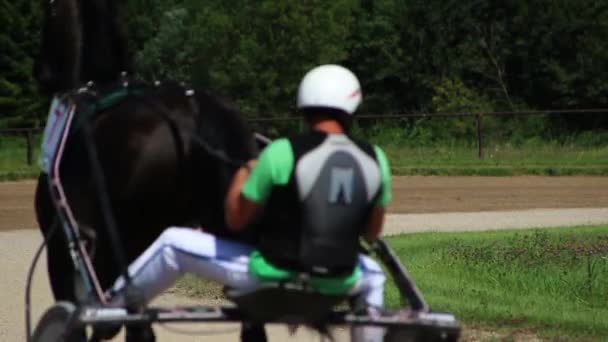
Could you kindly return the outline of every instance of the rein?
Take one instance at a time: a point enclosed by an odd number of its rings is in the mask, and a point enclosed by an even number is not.
[[[208,142],[195,134],[193,134],[188,138],[210,156],[219,161],[229,166],[238,168],[246,166],[248,161],[246,160],[241,160],[231,157],[222,149],[214,147]],[[195,97],[195,93],[194,89],[182,85],[184,88],[184,95],[188,98],[191,109],[197,119],[199,116],[199,104]],[[171,127],[178,127],[174,120],[168,114],[169,110],[167,107],[151,101],[146,101],[145,103],[159,111]],[[258,133],[254,133],[254,139],[264,145],[266,145],[271,141],[268,138]]]
[[[221,162],[229,166],[235,167],[239,168],[247,165],[247,160],[243,161],[239,160],[229,157],[227,153],[223,150],[215,148],[195,134],[190,137],[194,143],[195,143],[201,148],[209,155]],[[196,114],[195,117],[200,118],[199,104],[195,97],[195,93],[194,89],[190,88],[186,88],[185,94],[189,99],[190,106],[192,111]]]

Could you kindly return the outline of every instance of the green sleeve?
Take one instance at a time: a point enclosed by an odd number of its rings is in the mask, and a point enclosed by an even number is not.
[[[381,148],[377,146],[374,146],[375,153],[380,167],[381,177],[381,192],[377,199],[376,206],[384,207],[390,203],[392,199],[391,181],[391,177],[390,168],[388,161],[385,154]]]
[[[288,183],[293,167],[294,159],[291,145],[287,139],[277,139],[263,150],[250,174],[245,182],[241,192],[244,197],[259,204],[264,203],[270,195],[273,186],[278,185],[284,185]]]

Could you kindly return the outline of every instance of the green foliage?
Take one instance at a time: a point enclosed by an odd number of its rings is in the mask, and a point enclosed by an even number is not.
[[[32,75],[33,57],[36,52],[38,40],[38,21],[40,16],[38,3],[26,0],[9,1],[5,0],[0,0],[0,48],[2,52],[0,56],[0,128],[10,126],[31,126],[38,125],[41,118],[40,110],[43,103],[36,95],[37,91]]]
[[[459,80],[444,79],[436,84],[434,88],[434,94],[431,100],[432,108],[437,112],[481,113],[485,113],[493,111],[492,104],[487,98],[478,94],[473,90],[469,88]]]
[[[340,43],[346,40],[351,19],[348,0],[329,2],[318,0],[305,2],[285,2],[265,1],[253,3],[246,1],[234,1],[228,4],[222,1],[192,1],[179,4],[163,13],[158,30],[143,46],[137,56],[138,66],[145,78],[171,78],[184,80],[199,85],[208,85],[234,98],[247,112],[262,113],[283,113],[292,111],[298,81],[305,71],[315,65],[344,60],[347,55],[346,45]]]
[[[460,80],[455,80],[445,79],[438,82],[433,88],[433,95],[431,99],[431,106],[434,112],[463,113],[485,113],[493,111],[492,104],[486,97],[475,92],[475,90],[468,87]],[[472,117],[438,117],[427,121],[424,126],[437,140],[445,140],[449,138],[458,140],[467,139],[472,140],[471,138],[476,136],[476,126]]]
[[[411,58],[400,42],[399,27],[403,10],[400,1],[389,0],[387,1],[360,1],[353,11],[354,20],[351,33],[346,43],[349,52],[348,58],[344,63],[356,73],[361,81],[365,99],[359,112],[380,113],[388,113],[399,112],[406,108],[404,100],[415,101],[415,94],[406,90],[412,81],[411,72],[408,68]]]
[[[140,76],[144,78],[156,80],[171,79],[187,81],[191,81],[190,72],[194,52],[192,44],[188,44],[188,26],[186,22],[188,18],[188,10],[181,8],[169,10],[164,13],[160,19],[160,24],[155,35],[143,45],[142,49],[137,52],[135,61],[140,72]]]
[[[608,107],[608,70],[603,66],[608,57],[608,8],[603,1],[581,0],[487,2],[448,0],[415,0],[261,1],[134,0],[120,3],[121,18],[128,30],[138,76],[144,79],[176,79],[207,87],[235,100],[246,113],[258,116],[285,116],[293,113],[298,82],[307,70],[320,63],[341,63],[354,70],[362,81],[364,100],[360,112],[377,114],[412,112],[473,111]],[[44,114],[31,72],[39,38],[40,5],[26,0],[0,0],[0,48],[0,127],[36,124]],[[608,115],[584,115],[539,116],[532,118],[508,117],[484,120],[484,125],[499,133],[489,139],[510,137],[519,143],[535,135],[543,138],[608,128]],[[414,136],[428,142],[449,139],[461,139],[471,134],[467,120],[425,120],[409,120],[408,125],[419,131]]]

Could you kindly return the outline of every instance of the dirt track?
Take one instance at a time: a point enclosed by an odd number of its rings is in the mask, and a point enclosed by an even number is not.
[[[515,228],[532,222],[532,226],[552,226],[556,223],[573,224],[608,223],[608,178],[584,177],[550,178],[544,177],[489,178],[483,177],[396,177],[394,181],[394,201],[389,210],[392,214],[387,222],[387,232],[410,231],[417,229],[441,230],[446,229],[455,230],[487,228]],[[24,341],[23,297],[26,271],[30,260],[40,240],[38,232],[29,228],[35,227],[32,205],[32,199],[35,182],[0,183],[0,266],[0,301],[0,341]],[[156,329],[160,341],[238,341],[238,334],[233,326],[213,326],[211,330],[228,330],[217,335],[205,337],[187,336],[171,333],[161,328]],[[33,316],[35,322],[42,311],[51,304],[50,291],[46,280],[44,261],[36,271],[33,292]],[[271,341],[285,341],[288,335],[283,327],[271,329]],[[159,302],[166,305],[190,300],[169,295],[160,298]],[[294,341],[318,341],[318,337],[302,331]],[[481,340],[493,340],[493,336],[485,331],[471,338],[470,332],[466,340],[477,340],[482,336]],[[510,211],[530,208],[584,208],[588,209]],[[179,327],[189,331],[201,331],[201,326]],[[528,340],[534,336],[515,336],[515,340]],[[437,212],[452,212],[447,214]],[[407,215],[402,213],[417,213]]]
[[[534,176],[518,177],[455,177],[413,176],[411,177],[395,177],[393,183],[394,200],[390,208],[390,212],[395,213],[465,212],[518,210],[538,208],[575,208],[608,207],[608,177],[538,177]]]
[[[410,176],[393,178],[393,201],[388,210],[392,213],[426,213],[449,212],[501,211],[540,208],[589,208],[608,207],[608,177],[458,177]],[[11,230],[36,227],[33,211],[33,196],[35,188],[35,181],[0,183],[0,230]]]

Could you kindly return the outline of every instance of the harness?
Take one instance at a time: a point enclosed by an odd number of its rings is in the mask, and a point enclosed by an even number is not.
[[[48,175],[50,191],[58,212],[59,220],[66,235],[75,269],[82,277],[87,293],[95,295],[97,301],[105,304],[105,298],[88,253],[84,245],[84,241],[63,189],[60,166],[67,143],[77,134],[83,141],[100,205],[105,227],[109,235],[116,259],[124,277],[129,282],[125,252],[118,246],[122,246],[116,225],[99,160],[92,135],[90,122],[100,114],[134,96],[142,96],[155,88],[142,84],[131,84],[124,78],[118,83],[100,89],[90,82],[86,86],[68,93],[55,96],[52,103],[44,134],[41,155],[41,170]],[[167,114],[168,108],[148,100],[146,103],[154,106],[167,122],[175,138],[182,139],[172,118]],[[222,161],[237,164],[238,161],[228,158],[223,151],[215,149],[200,139],[194,141],[211,155]],[[181,84],[190,105],[198,114],[198,104],[194,96],[194,91]]]
[[[119,104],[129,97],[142,96],[146,91],[152,89],[148,86],[140,83],[131,84],[125,80],[102,89],[97,89],[93,83],[91,83],[75,92],[70,94],[70,99],[74,102],[76,110],[75,115],[75,120],[71,128],[70,135],[81,130],[85,124],[89,122],[95,118],[97,114],[101,113]]]

